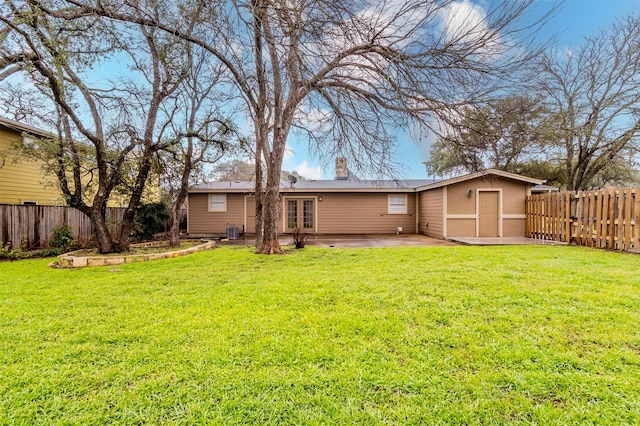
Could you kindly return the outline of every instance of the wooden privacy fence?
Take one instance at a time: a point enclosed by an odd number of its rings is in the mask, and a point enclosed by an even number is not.
[[[69,225],[73,232],[74,238],[83,242],[88,242],[92,237],[92,221],[77,209],[69,207],[30,205],[0,205],[0,242],[5,245],[9,244],[15,248],[19,247],[36,248],[48,246],[53,230],[57,227],[63,225]],[[110,232],[115,233],[119,228],[124,212],[124,208],[107,208],[106,214]]]
[[[640,189],[618,189],[612,188],[603,190],[538,194],[527,197],[526,204],[526,236],[532,238],[572,243],[577,245],[627,251],[640,249]]]

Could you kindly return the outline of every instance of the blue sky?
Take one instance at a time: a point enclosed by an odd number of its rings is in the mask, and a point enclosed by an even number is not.
[[[540,33],[541,39],[545,39],[552,35],[556,35],[557,47],[564,48],[579,44],[584,36],[591,35],[608,26],[618,17],[624,16],[635,12],[640,14],[640,0],[565,0],[560,6],[556,14],[545,26],[544,31]],[[294,170],[306,177],[316,179],[332,179],[334,175],[334,164],[319,164],[314,158],[310,158],[306,152],[305,141],[297,141],[291,136],[288,145],[291,149],[285,159],[282,169],[289,170]],[[428,141],[423,141],[419,146],[408,138],[398,141],[398,148],[399,154],[396,161],[406,165],[403,169],[399,171],[400,178],[415,179],[427,178],[423,162],[428,159]],[[538,0],[536,5],[542,9],[547,8],[555,3],[551,0]]]

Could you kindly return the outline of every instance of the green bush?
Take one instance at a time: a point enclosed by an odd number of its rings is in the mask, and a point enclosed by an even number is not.
[[[38,255],[40,255],[37,257],[51,257],[58,256],[63,253],[63,252],[62,248],[61,248],[49,247],[51,248],[46,248],[39,251]]]
[[[63,249],[67,248],[72,245],[73,241],[73,233],[71,228],[67,225],[62,225],[57,227],[53,230],[52,237],[49,244],[50,247]]]
[[[162,231],[164,223],[170,218],[170,214],[167,205],[161,202],[149,203],[141,204],[137,209],[135,226],[134,231],[134,237],[139,240],[148,240],[153,239],[154,235]]]
[[[0,242],[0,260],[13,260],[29,258],[30,257],[29,253],[19,248],[17,249],[12,249],[11,244],[4,244]]]

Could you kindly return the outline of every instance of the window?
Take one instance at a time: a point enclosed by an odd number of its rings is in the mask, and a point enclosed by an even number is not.
[[[226,212],[227,208],[226,201],[227,201],[226,194],[209,194],[209,207],[208,212]]]
[[[314,200],[303,200],[303,229],[311,229],[315,226],[313,224],[314,208]]]
[[[388,195],[388,214],[407,214],[407,195]]]
[[[298,217],[297,210],[298,203],[297,200],[287,200],[287,227],[290,229],[294,229],[298,227],[297,218]]]
[[[38,202],[36,201],[28,201],[24,200],[26,201],[22,201],[22,205],[38,205]]]

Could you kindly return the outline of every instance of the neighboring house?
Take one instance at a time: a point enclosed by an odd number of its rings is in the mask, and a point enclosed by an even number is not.
[[[550,193],[559,192],[559,188],[542,184],[538,185],[536,185],[531,188],[532,195],[533,194],[546,193]]]
[[[29,138],[52,139],[56,136],[41,129],[8,119],[0,117],[0,204],[45,205],[66,206],[65,200],[59,187],[58,177],[52,172],[47,173],[44,163],[30,158],[26,159],[21,156],[19,146],[28,142]],[[151,173],[143,194],[143,202],[158,202],[161,198],[160,180],[158,173]],[[107,204],[108,207],[125,207],[128,201],[129,193],[121,194],[114,190]],[[93,195],[90,191],[84,197],[90,201]],[[88,175],[81,178],[88,181]]]
[[[27,138],[52,138],[53,135],[43,130],[11,120],[0,117],[0,204],[27,204],[50,205],[65,205],[64,200],[58,186],[57,177],[53,174],[47,174],[44,169],[44,164],[33,160],[22,158],[16,146],[22,144]]]
[[[376,181],[357,180],[339,163],[335,180],[302,181],[292,184],[288,182],[281,184],[282,209],[278,232],[287,234],[297,227],[311,234],[372,234],[419,233],[438,238],[459,237],[517,237],[525,235],[525,199],[532,185],[543,184],[540,180],[492,169],[482,172],[436,182],[428,180]],[[225,236],[227,227],[238,227],[240,231],[250,234],[255,233],[255,188],[253,182],[216,182],[192,187],[188,197],[188,233],[195,235]]]

